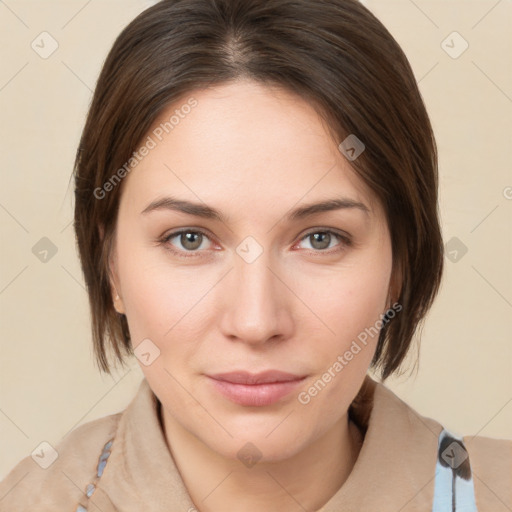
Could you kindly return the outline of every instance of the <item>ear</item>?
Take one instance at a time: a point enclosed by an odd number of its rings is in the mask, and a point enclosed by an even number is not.
[[[115,236],[111,241],[111,250],[109,251],[108,262],[108,272],[111,290],[111,294],[114,307],[118,313],[125,314],[125,309],[122,297],[117,267],[117,254],[115,240]],[[109,243],[104,241],[104,229],[102,225],[98,226],[100,237],[100,243]]]
[[[390,307],[397,301],[400,296],[402,289],[403,282],[402,273],[402,266],[399,262],[392,272],[390,280],[388,296],[388,302]]]

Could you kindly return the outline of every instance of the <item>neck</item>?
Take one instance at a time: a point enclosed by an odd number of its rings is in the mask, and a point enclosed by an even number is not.
[[[252,467],[246,467],[237,459],[228,459],[214,451],[176,422],[166,411],[162,410],[162,422],[168,446],[189,494],[199,512],[233,512],[241,510],[248,512],[265,510],[294,511],[301,507],[305,510],[318,510],[338,491],[348,477],[358,456],[364,437],[354,423],[349,420],[347,415],[305,449],[286,459],[269,461],[262,460]]]

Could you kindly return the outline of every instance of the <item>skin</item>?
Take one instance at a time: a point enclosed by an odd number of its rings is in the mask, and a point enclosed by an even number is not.
[[[298,401],[298,393],[311,387],[366,328],[374,325],[392,302],[392,254],[389,230],[381,206],[327,133],[326,125],[310,105],[289,91],[243,80],[195,91],[168,108],[154,126],[166,119],[192,95],[199,103],[124,179],[111,262],[113,296],[116,310],[126,314],[135,350],[141,340],[150,339],[161,353],[150,365],[139,365],[162,406],[162,420],[166,441],[198,511],[276,511],[317,510],[333,496],[347,478],[357,458],[362,440],[361,433],[348,419],[347,410],[363,382],[376,347],[377,335],[305,406]],[[237,369],[253,372],[274,369],[307,376],[299,388],[273,405],[257,407],[243,406],[229,401],[214,388],[206,375]],[[169,196],[217,208],[226,218],[224,222],[165,209],[141,213],[152,201]],[[369,209],[347,208],[318,213],[292,222],[284,218],[292,208],[343,196],[362,203]],[[248,235],[255,239],[264,252],[249,264],[235,250]],[[248,441],[257,447],[262,459],[249,468],[236,455]],[[196,235],[189,244],[178,235],[165,242],[160,240],[179,228],[205,231],[207,236]],[[322,246],[311,235],[328,229],[350,236],[350,244],[334,235]]]

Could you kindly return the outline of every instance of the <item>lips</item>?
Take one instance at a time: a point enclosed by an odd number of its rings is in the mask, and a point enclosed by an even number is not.
[[[233,372],[210,375],[211,378],[221,381],[237,384],[243,384],[248,385],[261,384],[296,381],[303,378],[304,376],[297,375],[276,370],[269,370],[254,374],[244,371],[237,371]]]
[[[240,405],[261,407],[275,403],[288,395],[302,383],[306,376],[289,373],[276,370],[269,370],[254,374],[244,371],[238,371],[216,374],[207,376],[215,389],[231,401]]]

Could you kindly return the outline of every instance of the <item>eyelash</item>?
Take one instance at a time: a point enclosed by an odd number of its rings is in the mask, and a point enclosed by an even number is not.
[[[159,240],[159,243],[165,246],[167,250],[180,257],[186,258],[195,257],[201,252],[197,250],[193,251],[186,251],[174,249],[170,242],[171,239],[184,233],[188,233],[201,234],[207,238],[210,239],[209,235],[204,231],[196,228],[192,229],[183,228],[165,235]],[[348,235],[329,229],[317,229],[309,231],[300,238],[299,243],[306,239],[311,235],[320,233],[333,235],[339,239],[342,243],[333,250],[333,248],[321,250],[310,249],[309,251],[318,254],[332,255],[333,254],[339,252],[352,245],[352,240]]]

